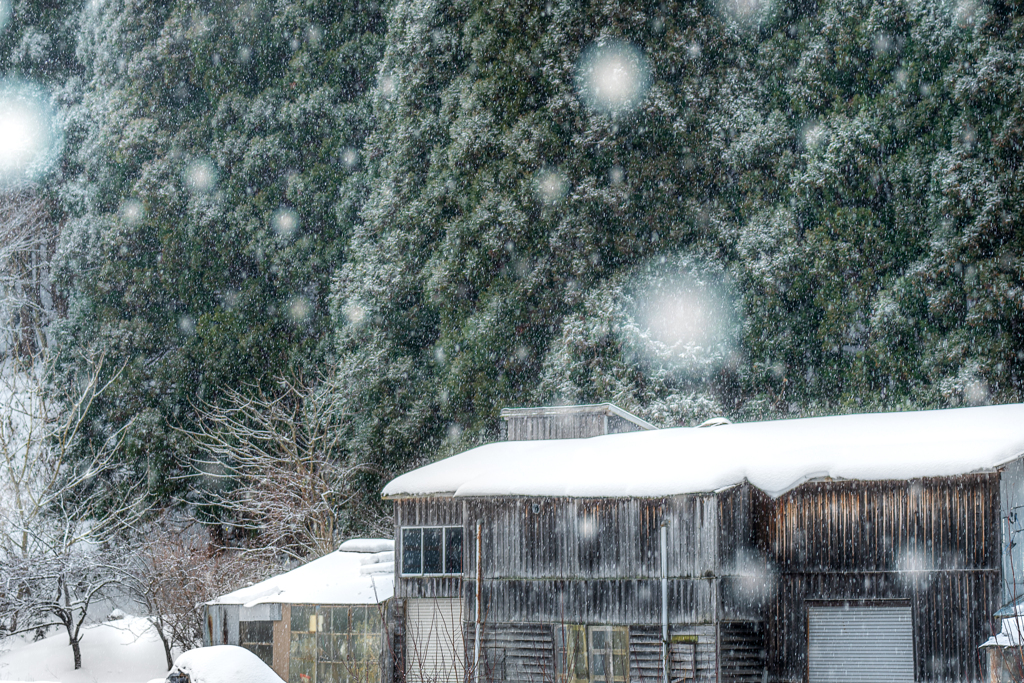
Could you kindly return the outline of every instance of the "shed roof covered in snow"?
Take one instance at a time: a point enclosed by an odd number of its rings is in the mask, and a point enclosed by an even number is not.
[[[342,544],[339,550],[292,570],[253,585],[216,598],[207,605],[240,605],[250,607],[260,604],[309,604],[332,605],[377,604],[393,597],[394,541],[387,539],[356,539]]]
[[[679,428],[608,435],[584,439],[498,442],[478,447],[395,478],[383,490],[384,497],[441,496],[490,496],[649,497],[714,491],[746,480],[774,497],[812,479],[890,480],[952,475],[989,471],[1024,454],[1024,403],[944,410],[850,415],[723,425],[712,428]]]

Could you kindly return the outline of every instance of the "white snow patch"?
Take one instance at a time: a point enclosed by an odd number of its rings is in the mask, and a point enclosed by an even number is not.
[[[282,683],[280,677],[252,652],[241,647],[229,645],[221,645],[190,650],[178,657],[172,670],[188,674],[192,683]]]
[[[983,643],[980,647],[1017,647],[1024,644],[1024,639],[1022,639],[1022,627],[1024,627],[1024,618],[1011,616],[1003,619],[1000,632]]]
[[[74,671],[73,653],[64,630],[52,630],[51,635],[36,642],[23,638],[12,638],[3,642],[0,657],[0,683],[30,682],[65,683],[140,683],[156,678],[162,681],[166,675],[166,661],[162,644],[149,621],[143,618],[127,616],[112,622],[107,622],[84,628],[81,643],[83,668]]]
[[[393,596],[393,542],[374,539],[359,539],[367,542],[361,548],[389,547],[388,551],[369,556],[366,551],[360,552],[336,551],[291,571],[217,598],[207,604],[236,604],[250,606],[267,603],[296,604],[379,604]]]
[[[1024,403],[945,410],[868,414],[723,425],[712,429],[680,428],[609,435],[582,439],[490,443],[407,473],[389,482],[382,495],[395,497],[443,494],[458,496],[490,496],[651,497],[713,491],[746,481],[775,497],[812,478],[884,480],[956,475],[991,470],[1024,454]]]
[[[380,553],[394,550],[394,539],[371,539],[359,538],[349,540],[344,542],[339,546],[339,550],[346,552],[363,553]]]

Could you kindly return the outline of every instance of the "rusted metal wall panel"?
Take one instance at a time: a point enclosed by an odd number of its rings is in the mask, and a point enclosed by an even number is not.
[[[768,570],[777,574],[777,595],[769,612],[768,660],[773,676],[785,680],[803,680],[806,666],[806,600],[910,600],[914,619],[916,672],[919,680],[976,680],[981,676],[977,648],[991,633],[990,615],[998,606],[1000,593],[999,474],[981,474],[909,481],[811,483],[790,492],[776,501],[776,513],[762,529],[764,546],[768,549]]]

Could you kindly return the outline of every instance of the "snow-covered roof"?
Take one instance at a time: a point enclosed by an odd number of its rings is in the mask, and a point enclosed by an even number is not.
[[[999,633],[991,637],[979,647],[1017,647],[1024,644],[1024,640],[1022,640],[1022,630],[1024,630],[1024,620],[1018,616],[1012,616],[1002,619],[1001,629]]]
[[[182,654],[175,660],[172,672],[187,673],[192,683],[237,683],[241,681],[248,683],[283,683],[281,678],[256,655],[244,648],[230,645],[221,645],[193,649]]]
[[[358,539],[360,543],[347,546],[372,549],[391,548],[381,552],[339,550],[290,571],[219,597],[206,604],[213,605],[241,605],[249,607],[259,604],[316,604],[331,605],[354,604],[378,604],[393,596],[394,542],[388,539]]]
[[[864,480],[908,479],[989,471],[1024,454],[1024,403],[931,411],[866,414],[723,425],[710,428],[679,428],[608,435],[582,439],[500,442],[481,446],[397,477],[382,490],[385,497],[443,495],[482,496],[650,497],[714,491],[746,481],[775,497],[808,480],[822,478]]]

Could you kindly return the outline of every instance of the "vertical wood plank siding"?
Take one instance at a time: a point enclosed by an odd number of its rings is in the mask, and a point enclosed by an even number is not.
[[[505,422],[506,436],[509,441],[586,438],[600,435],[638,431],[642,429],[636,424],[617,415],[593,412],[590,413],[557,415],[538,415],[518,417],[506,417]]]
[[[976,680],[981,676],[977,648],[991,633],[990,615],[1000,606],[1000,474],[995,473],[908,481],[808,483],[774,500],[747,483],[716,493],[645,499],[598,499],[502,497],[455,500],[439,497],[395,501],[396,526],[463,524],[465,569],[462,577],[422,578],[396,576],[396,597],[463,597],[466,626],[471,628],[474,615],[476,521],[483,521],[483,619],[508,672],[517,637],[534,664],[516,663],[515,667],[539,676],[539,642],[533,627],[563,623],[619,624],[631,627],[631,649],[637,680],[646,680],[661,659],[657,647],[661,612],[659,532],[663,520],[668,523],[669,606],[671,629],[709,629],[697,647],[690,641],[671,646],[673,673],[696,655],[721,668],[721,680],[754,681],[766,665],[772,681],[803,681],[806,673],[806,601],[910,599],[914,615],[915,665],[919,681]],[[525,629],[499,636],[501,627]]]
[[[806,600],[838,600],[911,599],[914,623],[917,680],[940,681],[978,680],[981,676],[977,646],[991,634],[990,615],[999,607],[999,474],[980,474],[909,481],[809,483],[781,497],[763,530],[769,570],[776,574],[777,597],[771,601],[768,621],[768,665],[773,675],[785,680],[804,680],[806,661]]]
[[[403,499],[396,501],[394,507],[396,536],[395,597],[402,598],[422,597],[427,598],[456,598],[462,596],[462,577],[402,577],[401,572],[400,546],[401,542],[401,528],[411,526],[463,526],[463,512],[464,504],[449,497],[428,497]]]

